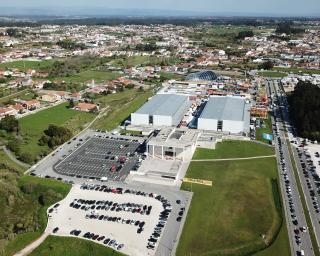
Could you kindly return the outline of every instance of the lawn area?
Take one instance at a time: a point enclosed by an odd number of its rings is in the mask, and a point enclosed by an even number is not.
[[[93,126],[97,129],[106,130],[110,131],[118,126],[122,122],[129,117],[132,112],[134,112],[146,102],[153,94],[152,90],[142,91],[138,89],[130,89],[120,93],[108,95],[100,98],[97,101],[101,103],[101,105],[105,106],[109,106],[108,110],[105,116],[95,122]]]
[[[85,240],[77,238],[65,237],[49,236],[43,243],[30,254],[30,256],[63,256],[61,255],[68,256],[103,256],[101,255],[110,256],[120,256],[125,254],[123,254],[115,251],[109,248],[90,241]]]
[[[82,83],[91,81],[92,79],[96,81],[94,82],[100,82],[108,80],[113,80],[121,76],[121,74],[107,71],[87,70],[81,72],[68,77],[54,77],[50,79],[53,80],[64,80],[65,82]]]
[[[286,77],[287,75],[286,73],[275,71],[261,71],[257,73],[259,74],[258,75],[265,77],[280,78]]]
[[[174,57],[167,57],[147,56],[133,56],[129,57],[124,57],[115,59],[111,61],[111,64],[120,67],[125,67],[125,68],[137,66],[142,65],[140,66],[151,65],[158,65],[162,64],[167,65],[172,65],[177,63],[181,61],[178,58]]]
[[[0,164],[3,165],[8,166],[13,168],[21,173],[22,173],[27,170],[26,169],[17,164],[10,159],[5,152],[1,149],[0,152]],[[1,166],[0,168],[1,170]]]
[[[47,223],[47,216],[46,211],[48,207],[64,198],[70,190],[71,186],[58,181],[45,179],[29,176],[22,176],[20,177],[16,177],[18,183],[12,183],[7,189],[18,191],[15,197],[15,203],[11,205],[7,205],[3,207],[3,215],[0,219],[3,225],[7,225],[10,223],[15,226],[22,226],[27,228],[22,231],[17,231],[18,233],[5,244],[4,255],[11,255],[20,250],[41,235],[45,228]],[[43,201],[40,203],[39,197],[43,197]],[[9,214],[10,218],[7,218]],[[1,196],[6,196],[2,194]]]
[[[320,69],[309,69],[297,68],[293,67],[289,68],[278,67],[274,67],[273,70],[285,72],[299,74],[320,74]]]
[[[69,129],[74,133],[80,131],[88,123],[95,117],[95,114],[82,112],[70,109],[67,108],[68,103],[64,103],[59,105],[22,118],[19,121],[21,127],[21,131],[23,139],[23,143],[21,148],[22,152],[28,152],[35,156],[41,155],[48,152],[49,148],[46,146],[41,146],[37,144],[42,135],[44,130],[47,129],[49,124],[53,124],[61,126],[64,126]]]
[[[169,72],[159,72],[159,74],[162,79],[169,80],[183,80],[184,76],[182,75],[177,74]]]
[[[276,239],[275,243],[270,247],[268,256],[277,255],[290,256],[287,233],[282,231],[282,214],[279,191],[276,181],[278,179],[276,161],[272,158],[237,161],[201,162],[192,162],[187,173],[187,177],[210,180],[214,181],[212,187],[195,184],[183,183],[182,189],[194,192],[192,201],[180,240],[176,255],[180,256],[220,255],[251,255],[265,248]],[[232,157],[234,153],[223,152],[224,157]],[[202,156],[198,153],[198,158],[204,158],[208,155]],[[279,249],[275,255],[271,253]],[[266,152],[270,150],[266,148]]]
[[[193,157],[194,160],[201,159],[215,159],[236,158],[241,158],[258,156],[273,155],[275,150],[271,147],[269,147],[254,142],[248,141],[233,141],[225,141],[221,143],[217,143],[215,150],[200,148],[197,149]]]
[[[268,118],[269,119],[264,119],[264,123],[265,127],[263,128],[258,128],[256,131],[256,140],[261,141],[267,143],[268,143],[268,141],[264,139],[263,139],[262,135],[263,133],[272,134],[272,128],[271,119],[269,115]]]
[[[20,61],[15,61],[11,62],[3,63],[0,64],[0,70],[4,70],[8,68],[16,68],[22,71],[25,71],[29,69],[42,70],[50,68],[54,62],[54,60],[38,61],[18,60]]]

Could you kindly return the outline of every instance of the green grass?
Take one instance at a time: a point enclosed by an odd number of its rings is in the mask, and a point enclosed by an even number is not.
[[[40,236],[43,232],[47,224],[47,216],[46,211],[49,206],[62,199],[67,195],[71,187],[71,186],[58,181],[45,179],[29,176],[21,176],[18,181],[17,187],[21,188],[24,193],[20,192],[22,201],[17,205],[12,206],[11,215],[15,217],[14,221],[16,222],[23,221],[20,219],[28,217],[32,219],[33,231],[25,232],[19,234],[7,244],[5,248],[5,255],[11,255],[20,250]],[[39,196],[44,195],[44,205],[39,204]]]
[[[99,244],[81,239],[78,238],[64,237],[49,236],[43,243],[30,254],[30,256],[63,256],[61,255],[68,256],[103,256],[101,255],[110,256],[120,256],[125,254],[123,254],[115,251],[109,248]]]
[[[0,70],[5,70],[9,68],[14,68],[18,69],[22,71],[25,71],[29,69],[42,70],[50,68],[54,62],[53,60],[41,61],[24,61],[20,60],[22,61],[15,61],[11,62],[3,63],[0,64]]]
[[[182,75],[177,74],[169,72],[159,72],[160,77],[166,80],[173,80],[171,79],[178,80],[183,80],[184,76]]]
[[[21,147],[22,152],[28,152],[35,156],[48,152],[49,148],[46,146],[39,146],[38,142],[42,135],[44,130],[47,129],[49,124],[53,124],[61,126],[64,126],[69,129],[74,133],[80,131],[84,125],[90,122],[95,116],[95,114],[82,112],[70,109],[67,108],[68,103],[64,103],[59,105],[19,119],[19,124],[20,122],[22,136],[24,141]]]
[[[120,131],[120,134],[123,135],[130,134],[134,136],[138,135],[137,136],[143,135],[142,134],[142,132],[141,131],[129,130],[124,130],[124,129]]]
[[[281,226],[281,218],[277,210],[272,189],[271,179],[277,179],[276,160],[272,159],[259,159],[243,161],[225,161],[212,163],[208,162],[192,162],[187,173],[187,177],[211,180],[214,182],[212,187],[194,184],[183,183],[182,189],[187,190],[192,190],[194,194],[177,252],[177,256],[184,255],[248,255],[263,249],[267,246],[265,242],[261,237],[261,233],[266,236],[266,240],[272,242]],[[288,243],[282,245],[288,248]]]
[[[197,149],[193,157],[194,160],[201,159],[216,159],[237,158],[241,158],[259,156],[270,155],[274,155],[274,149],[271,147],[267,147],[264,145],[248,141],[225,141],[221,143],[217,143],[215,150],[200,148]]]
[[[256,140],[263,142],[268,143],[268,141],[264,139],[263,139],[262,135],[263,133],[272,134],[272,126],[270,116],[268,116],[268,119],[264,119],[263,118],[265,127],[263,128],[258,128],[256,131]]]
[[[257,73],[259,74],[258,75],[265,77],[280,78],[286,77],[287,75],[286,73],[275,71],[261,71]]]
[[[320,74],[320,69],[307,69],[291,67],[291,68],[274,67],[273,70],[279,71],[292,73],[297,74]]]
[[[0,164],[5,164],[3,165],[9,166],[17,170],[22,173],[27,170],[23,167],[22,167],[11,160],[3,150],[1,148],[0,153]]]
[[[106,130],[110,131],[118,126],[122,122],[129,117],[132,112],[134,112],[146,102],[148,98],[152,96],[153,92],[149,90],[147,91],[140,91],[137,89],[130,89],[132,90],[127,90],[123,92],[106,96],[101,98],[96,101],[100,102],[104,106],[109,106],[108,110],[105,116],[95,122],[93,126],[97,129]]]
[[[281,226],[281,228],[278,234],[276,239],[272,245],[271,243],[271,246],[253,255],[258,256],[269,256],[278,255],[289,256],[290,254],[290,250],[288,238],[288,234],[286,225],[285,220],[285,218],[283,218],[283,222]]]
[[[94,82],[100,82],[108,80],[113,80],[121,76],[121,74],[119,73],[115,73],[107,71],[87,70],[83,71],[80,71],[82,72],[75,74],[68,77],[54,77],[50,79],[53,80],[57,80],[61,81],[62,80],[66,82],[80,83],[89,82],[93,79],[96,81]]]
[[[181,61],[178,58],[174,57],[167,57],[147,56],[133,56],[129,57],[125,57],[119,58],[111,61],[111,64],[116,66],[119,67],[126,67],[124,68],[137,66],[156,65],[164,64],[167,65],[172,65],[177,63]]]

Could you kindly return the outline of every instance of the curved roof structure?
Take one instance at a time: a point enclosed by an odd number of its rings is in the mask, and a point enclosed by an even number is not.
[[[186,78],[187,81],[212,81],[216,80],[218,76],[212,71],[201,71],[199,72],[193,73],[188,75]]]

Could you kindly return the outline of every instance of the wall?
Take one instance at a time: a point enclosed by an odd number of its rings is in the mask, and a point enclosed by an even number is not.
[[[148,125],[149,123],[149,116],[147,114],[143,114],[133,113],[131,115],[131,123],[134,125]]]
[[[199,118],[198,121],[198,129],[208,130],[217,131],[217,120],[213,119],[209,119]]]

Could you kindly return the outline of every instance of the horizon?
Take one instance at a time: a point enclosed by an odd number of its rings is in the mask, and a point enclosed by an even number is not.
[[[26,1],[20,0],[13,0],[9,2],[4,0],[0,0],[0,15],[25,15],[72,16],[76,15],[105,16],[121,15],[124,16],[213,16],[253,16],[259,17],[263,16],[272,17],[315,17],[320,16],[320,3],[316,0],[308,0],[307,3],[296,0],[281,0],[280,2],[275,0],[261,0],[259,5],[253,4],[253,0],[243,0],[240,5],[236,0],[226,0],[222,3],[217,0],[198,0],[196,3],[191,0],[179,0],[172,2],[165,0],[159,2],[143,0],[132,1],[126,0],[118,0],[116,4],[110,1],[92,0],[89,5],[85,0],[78,1],[74,0],[56,0],[54,5],[50,3],[37,0],[30,0]]]

